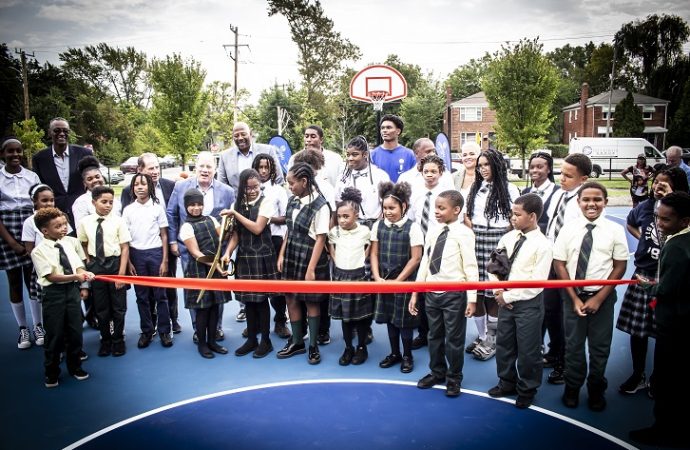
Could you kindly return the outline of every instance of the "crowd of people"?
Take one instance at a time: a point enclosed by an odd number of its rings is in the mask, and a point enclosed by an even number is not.
[[[234,299],[242,304],[237,320],[247,320],[243,343],[233,353],[263,358],[274,350],[270,335],[272,306],[275,334],[287,343],[275,354],[280,360],[305,353],[309,364],[321,363],[319,347],[330,343],[331,319],[341,321],[344,350],[338,362],[341,366],[365,364],[374,322],[386,326],[391,351],[378,364],[382,368],[398,367],[404,374],[414,371],[414,351],[428,346],[431,371],[417,382],[422,389],[445,383],[447,397],[460,396],[465,352],[481,362],[496,358],[498,384],[487,392],[492,397],[516,396],[515,407],[529,408],[541,384],[544,367],[552,369],[546,381],[563,385],[562,403],[569,408],[578,407],[581,387],[587,386],[587,405],[593,412],[606,409],[606,370],[614,326],[629,334],[633,373],[618,389],[628,395],[646,388],[655,399],[656,425],[630,435],[644,444],[680,440],[680,417],[671,412],[681,397],[672,390],[682,374],[674,369],[674,351],[688,339],[680,331],[689,312],[682,299],[687,280],[690,201],[686,171],[674,163],[645,174],[654,180],[648,193],[641,193],[627,220],[628,231],[639,240],[634,260],[636,277],[642,282],[628,286],[617,321],[613,320],[616,291],[610,284],[556,289],[491,289],[441,292],[351,293],[335,287],[332,293],[261,292],[261,280],[399,281],[616,280],[624,276],[629,255],[625,228],[605,216],[608,194],[604,185],[587,180],[593,164],[583,153],[566,156],[557,184],[550,153],[536,152],[529,159],[530,186],[521,192],[509,180],[501,152],[468,141],[462,145],[462,167],[455,172],[445,165],[428,138],[418,139],[410,150],[398,142],[405,123],[395,115],[384,115],[379,125],[383,143],[372,149],[364,136],[353,137],[344,150],[345,158],[323,147],[324,129],[314,124],[304,132],[304,149],[292,156],[284,175],[275,147],[254,142],[249,125],[237,122],[233,129],[233,147],[220,153],[219,164],[211,152],[199,152],[193,177],[175,182],[162,177],[155,153],[140,155],[138,171],[119,197],[106,184],[91,150],[69,143],[69,122],[58,117],[49,124],[52,145],[32,157],[32,171],[24,167],[22,143],[10,136],[1,143],[5,166],[0,169],[0,268],[7,273],[10,301],[19,329],[18,348],[45,347],[45,387],[58,387],[61,360],[64,356],[69,374],[80,381],[90,376],[80,365],[88,357],[82,350],[83,321],[100,330],[99,357],[125,355],[126,284],[101,281],[96,275],[177,276],[178,261],[185,278],[254,279],[257,291],[243,292],[185,289],[182,302],[191,315],[194,341],[204,359],[230,352],[223,345],[223,305]],[[173,347],[174,334],[180,333],[177,290],[133,284],[140,321],[139,349],[148,347],[158,334],[162,347]],[[658,338],[652,376],[645,377],[648,338]],[[23,284],[28,289],[33,328],[28,327],[23,299]],[[465,343],[467,319],[476,325],[477,339]],[[630,171],[636,177],[648,169],[641,163]]]

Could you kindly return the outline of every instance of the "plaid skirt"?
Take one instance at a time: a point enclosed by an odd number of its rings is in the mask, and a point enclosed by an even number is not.
[[[375,314],[374,318],[377,323],[390,323],[398,328],[413,328],[419,326],[419,316],[412,316],[409,312],[408,308],[411,297],[411,293],[397,293],[395,294],[377,294]],[[393,279],[398,276],[395,272],[387,277]],[[407,281],[415,281],[413,279]]]
[[[10,210],[0,210],[0,219],[10,235],[18,242],[21,243],[22,229],[24,221],[33,214],[33,207]],[[27,265],[32,264],[32,262],[29,254],[18,256],[5,240],[0,240],[0,270],[8,270],[13,269]]]
[[[302,241],[288,237],[285,254],[283,262],[283,267],[282,280],[291,280],[304,281],[311,256],[313,248],[313,243]],[[330,281],[330,270],[328,257],[324,248],[317,263],[315,270],[315,281]],[[313,294],[298,293],[294,294],[296,301],[315,302],[329,301],[329,293],[319,293]]]
[[[374,312],[374,302],[371,294],[332,293],[330,296],[330,314],[332,318],[342,320],[346,322],[359,320],[371,317]],[[333,281],[368,281],[364,267],[352,270],[344,270],[334,267]]]
[[[491,228],[476,225],[472,228],[475,235],[475,250],[479,274],[479,281],[489,281],[487,266],[490,260],[490,255],[492,251],[496,249],[500,239],[508,230],[508,228]],[[486,297],[493,297],[493,290],[479,290],[477,293]]]
[[[240,252],[239,249],[236,258],[236,271],[235,278],[249,280],[274,280],[278,279],[275,257],[273,251],[265,254],[261,254],[256,252]],[[243,303],[249,302],[252,303],[257,303],[268,300],[268,296],[276,294],[270,294],[263,292],[235,292],[235,299]]]
[[[654,310],[649,307],[649,303],[653,297],[647,291],[637,284],[632,284],[627,287],[616,324],[616,328],[635,337],[656,337],[656,332]],[[636,269],[633,280],[637,274],[649,278],[654,278],[656,273]]]
[[[32,271],[31,278],[29,286],[29,298],[33,300],[41,301],[41,287],[38,283],[37,273],[34,268]]]
[[[232,300],[232,291],[221,291],[205,290],[201,299],[197,304],[197,300],[200,290],[188,289],[184,289],[184,300],[185,308],[190,309],[202,309],[209,308],[214,305],[228,302]],[[209,266],[197,262],[190,256],[189,261],[184,270],[184,278],[191,278],[206,279],[209,270]],[[215,279],[225,279],[221,275],[216,272],[213,277]]]

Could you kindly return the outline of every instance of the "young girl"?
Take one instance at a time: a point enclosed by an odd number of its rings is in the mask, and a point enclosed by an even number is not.
[[[180,228],[179,235],[185,246],[190,256],[184,271],[185,278],[206,278],[212,263],[202,262],[198,260],[203,257],[213,257],[219,245],[219,225],[214,217],[202,215],[204,196],[198,189],[192,188],[185,192],[183,199],[187,215],[186,221]],[[231,291],[205,291],[199,302],[197,300],[200,291],[185,289],[185,308],[196,310],[196,326],[198,341],[198,351],[205,358],[214,358],[213,352],[226,355],[229,351],[216,343],[216,332],[219,316],[219,305],[231,300]],[[223,272],[219,266],[215,271],[214,278],[223,278]]]
[[[395,184],[388,182],[380,184],[379,190],[384,219],[377,221],[371,231],[371,260],[372,277],[374,281],[383,282],[387,280],[402,281],[415,281],[417,269],[421,260],[424,241],[424,237],[418,224],[406,217],[409,204],[410,188],[408,183]],[[376,323],[386,323],[392,352],[379,363],[380,368],[388,368],[402,361],[400,370],[406,374],[413,370],[412,345],[413,329],[419,325],[417,318],[409,313],[408,307],[411,296],[410,292],[397,294],[381,294],[377,295],[375,317]],[[400,353],[400,341],[402,337],[403,354]]]
[[[277,278],[276,259],[268,221],[275,215],[273,199],[262,194],[259,174],[253,169],[245,169],[240,173],[237,198],[233,209],[226,211],[228,215],[235,218],[236,224],[229,244],[223,257],[227,260],[237,247],[236,264],[236,279],[273,280]],[[235,351],[235,355],[243,356],[253,352],[253,358],[263,358],[274,349],[269,336],[270,312],[268,298],[269,294],[262,292],[235,292],[236,299],[245,305],[247,325],[247,341]],[[257,339],[257,333],[261,333],[261,343]]]
[[[252,168],[257,171],[262,183],[262,187],[265,197],[273,199],[274,216],[269,219],[271,233],[271,237],[274,249],[275,255],[279,253],[287,227],[285,215],[288,201],[287,191],[283,186],[276,183],[278,176],[278,169],[273,158],[269,154],[257,154],[252,164]],[[281,339],[288,339],[292,336],[286,325],[287,320],[286,311],[286,301],[284,295],[273,293],[270,298],[270,302],[275,312],[274,319],[275,324],[274,331]]]
[[[133,201],[123,211],[123,218],[131,236],[128,270],[132,275],[147,276],[166,276],[168,271],[168,242],[167,231],[168,225],[166,213],[155,193],[155,185],[149,174],[136,173],[132,178],[130,185],[130,193]],[[167,348],[173,344],[170,332],[170,323],[169,308],[165,289],[142,286],[134,284],[140,318],[141,335],[138,343],[138,348],[146,348],[152,341],[155,329],[151,312],[152,304],[156,305],[158,331],[162,345]]]
[[[24,307],[22,282],[29,290],[33,266],[27,250],[21,241],[22,226],[26,219],[33,214],[33,207],[29,192],[30,187],[40,182],[35,173],[22,167],[23,149],[21,142],[15,138],[9,137],[4,139],[1,146],[4,156],[6,165],[0,169],[0,270],[6,271],[9,288],[9,298],[19,330],[17,345],[18,349],[26,349],[31,346],[30,335],[27,325],[25,308]],[[34,306],[32,313],[34,321],[34,328],[40,324],[40,309]],[[36,305],[33,301],[30,305]]]
[[[100,163],[94,156],[86,156],[79,161],[78,165],[78,169],[81,174],[84,186],[86,192],[76,199],[72,207],[72,211],[75,223],[75,227],[79,229],[79,223],[84,216],[95,213],[95,208],[92,201],[91,191],[97,186],[104,186],[105,182],[100,169]],[[114,201],[112,212],[118,216],[121,215],[122,208],[120,200],[116,198]]]
[[[369,255],[370,229],[364,225],[358,223],[362,199],[361,193],[357,189],[348,187],[341,193],[341,200],[337,205],[337,225],[330,230],[328,237],[330,254],[334,261],[334,281],[367,281],[365,266],[365,261]],[[338,362],[342,366],[363,364],[368,357],[367,346],[367,336],[371,317],[373,316],[373,298],[368,294],[332,293],[330,299],[330,313],[332,318],[342,320],[342,329],[346,347]],[[355,329],[358,337],[358,346],[355,353],[352,343]]]
[[[331,211],[315,180],[314,170],[307,163],[295,163],[287,174],[288,185],[293,195],[289,202],[286,213],[288,231],[279,254],[277,266],[284,280],[330,280],[330,275],[328,259],[325,250],[326,240],[329,230]],[[303,341],[301,301],[306,303],[310,345],[308,359],[309,364],[318,364],[321,359],[317,344],[320,316],[320,303],[328,300],[329,294],[286,294],[287,303],[292,331],[292,338],[277,355],[280,360],[307,352]]]
[[[506,167],[500,152],[490,149],[481,153],[478,159],[475,180],[468,196],[465,224],[474,231],[476,239],[475,243],[476,255],[479,266],[480,281],[489,280],[486,268],[491,251],[495,250],[500,239],[510,228],[510,222],[512,202],[520,195],[519,189],[508,182]],[[485,361],[495,356],[495,343],[498,309],[492,290],[477,291],[477,301],[475,319],[479,337],[465,349],[468,353],[472,353],[477,359]]]
[[[635,175],[632,182],[631,189],[631,195],[633,202],[633,207],[635,207],[642,201],[646,200],[648,195],[648,190],[647,179],[640,175]]]

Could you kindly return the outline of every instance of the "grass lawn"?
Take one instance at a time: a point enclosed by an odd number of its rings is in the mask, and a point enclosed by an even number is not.
[[[601,177],[597,179],[590,179],[590,181],[595,181],[600,183],[606,187],[608,191],[609,197],[629,197],[630,193],[629,189],[630,187],[630,183],[623,179],[616,179],[610,180]],[[520,181],[511,181],[515,186],[522,190],[526,187],[525,181],[524,180]]]

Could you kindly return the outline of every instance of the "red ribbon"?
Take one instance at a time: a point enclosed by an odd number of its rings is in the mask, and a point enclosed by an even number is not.
[[[550,288],[581,287],[595,285],[613,285],[636,284],[638,280],[546,280],[463,282],[400,282],[396,281],[376,282],[353,282],[307,281],[214,279],[105,275],[97,275],[95,280],[165,288],[178,288],[200,290],[282,293],[329,293],[333,292],[346,293],[397,293],[443,291],[461,291],[495,289]]]

